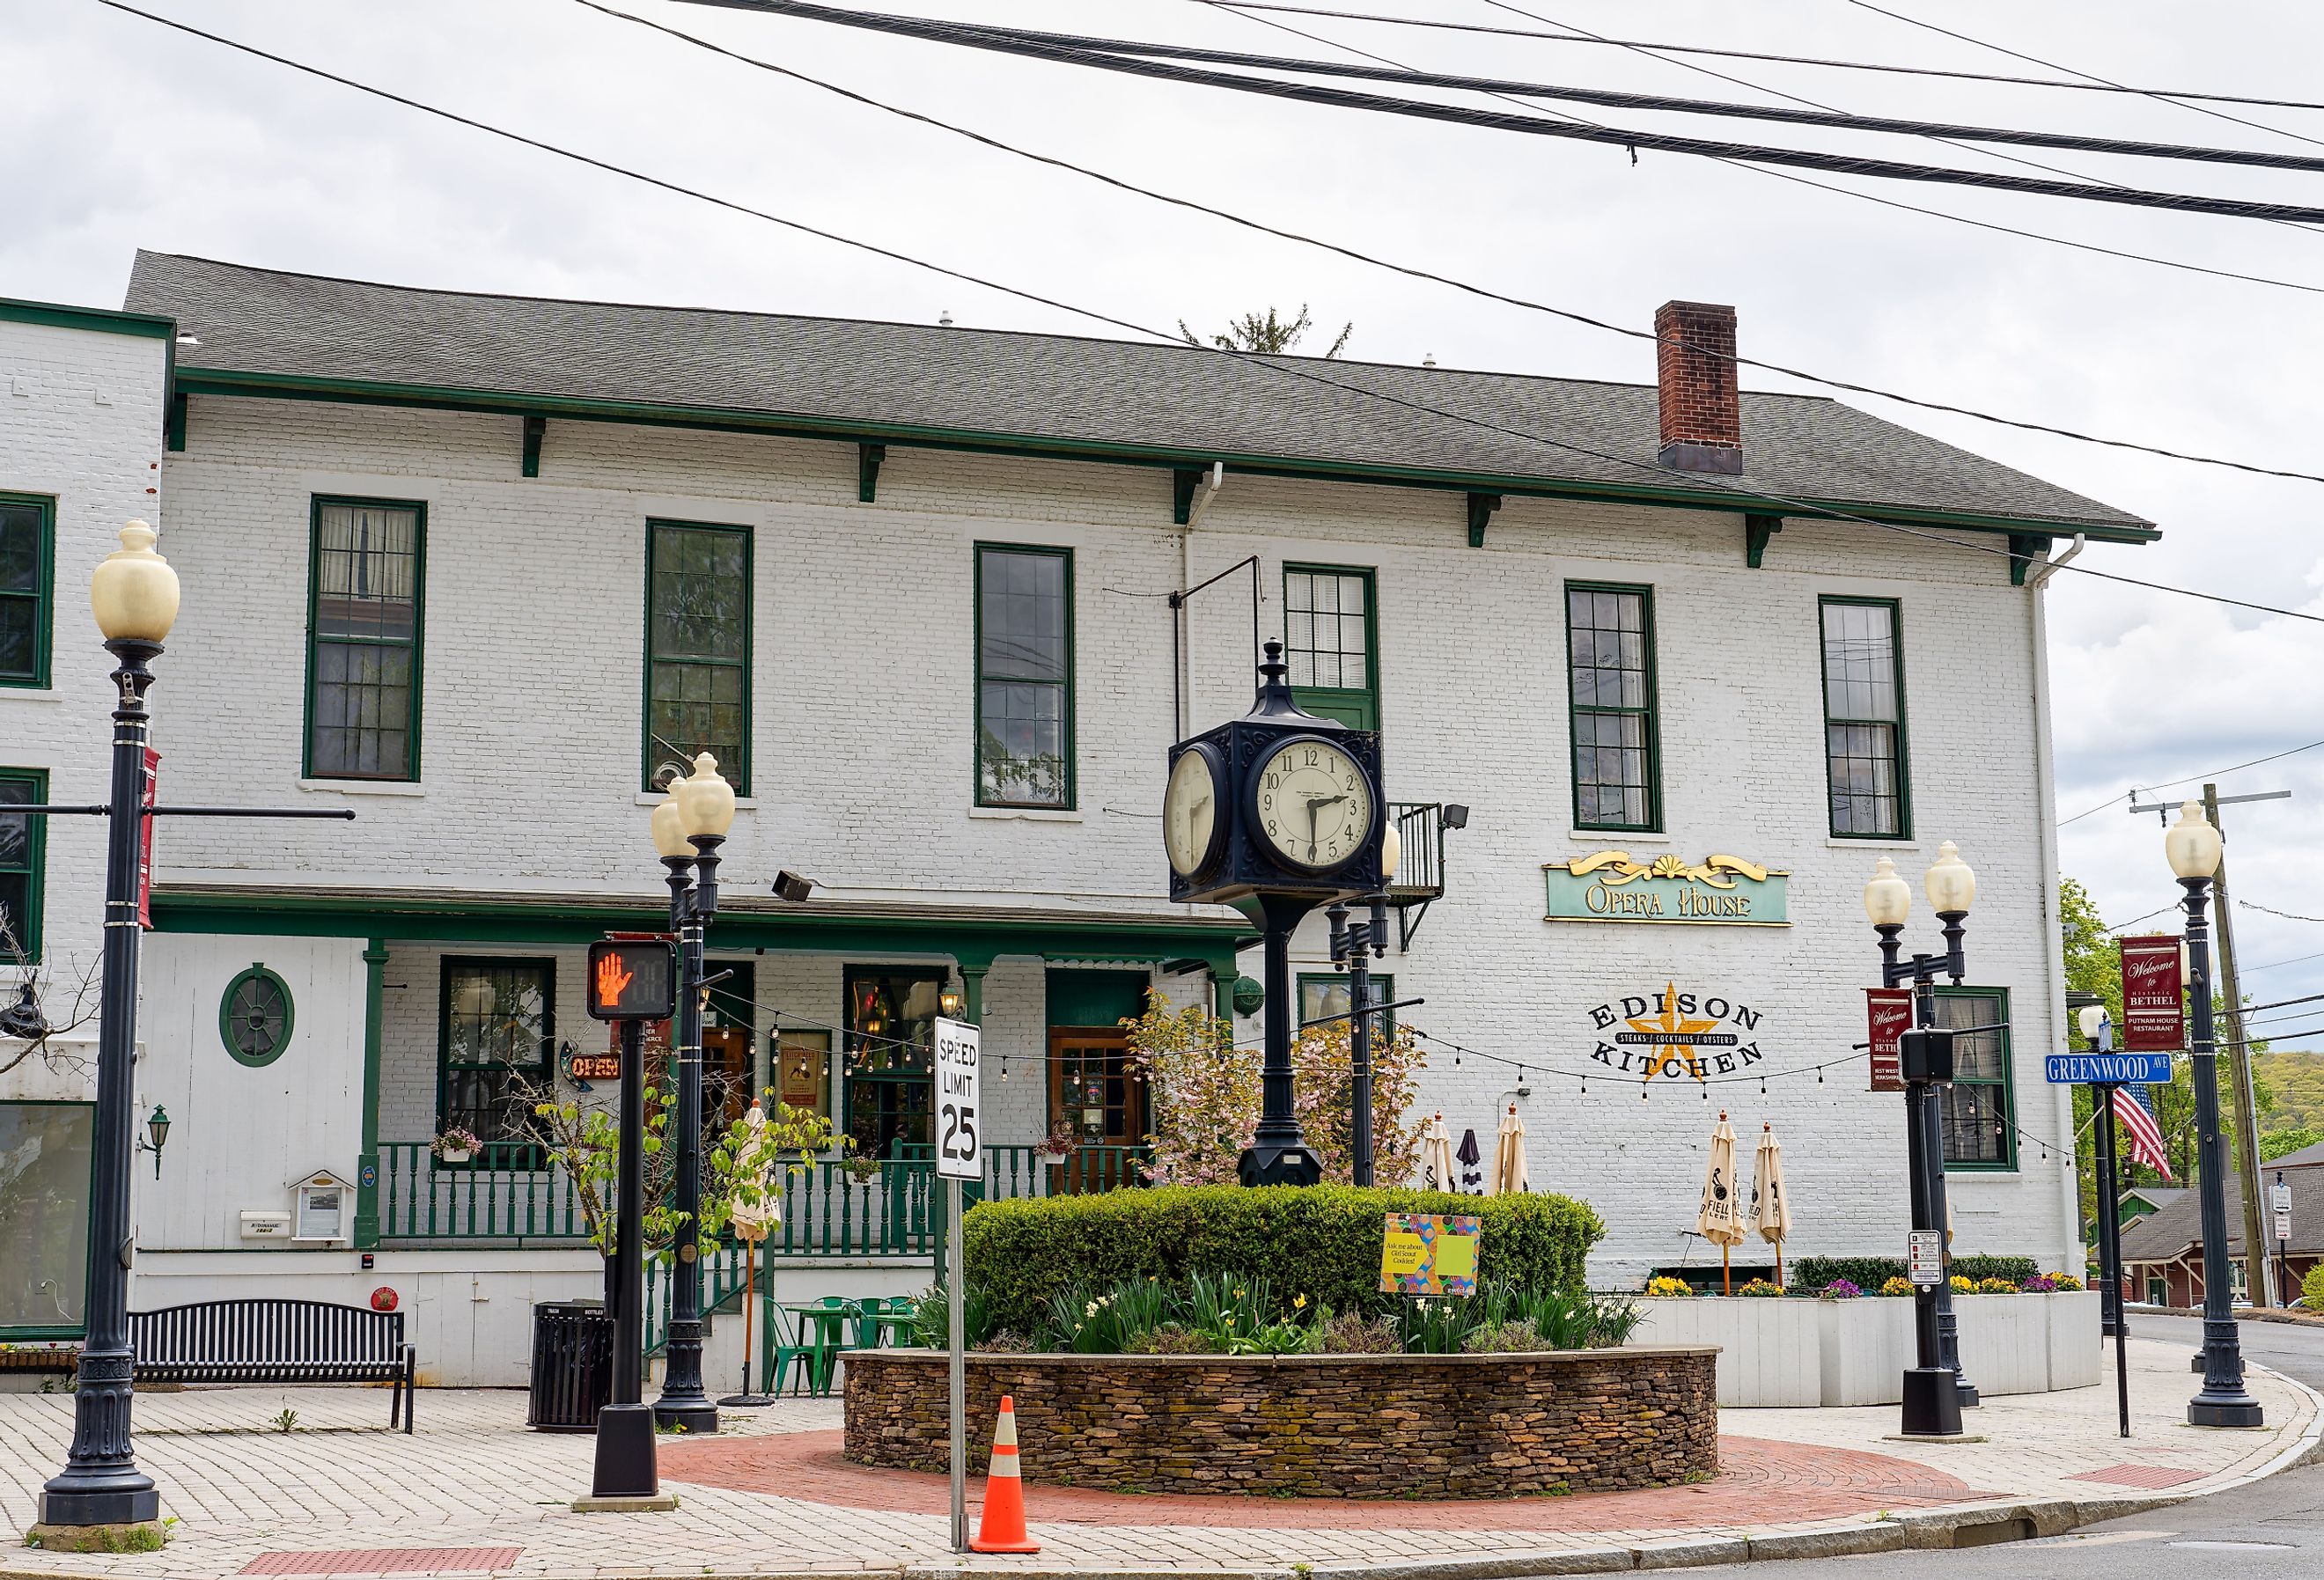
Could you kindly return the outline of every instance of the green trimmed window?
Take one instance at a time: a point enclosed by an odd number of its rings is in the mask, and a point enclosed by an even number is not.
[[[532,1104],[525,1086],[546,1087],[550,1079],[554,1036],[555,961],[549,959],[446,956],[441,963],[438,1134],[458,1125],[487,1142],[528,1142],[534,1140]]]
[[[0,925],[26,960],[41,958],[46,818],[6,813],[8,804],[36,805],[46,801],[48,776],[45,771],[0,768]],[[9,958],[12,952],[5,941],[0,941],[0,962]]]
[[[977,805],[1067,808],[1074,805],[1073,672],[1072,552],[1067,549],[981,544],[975,548]]]
[[[416,781],[420,778],[421,627],[424,579],[425,505],[408,502],[317,497],[312,505],[309,639],[305,772],[309,778]]]
[[[44,688],[49,687],[53,586],[54,501],[42,496],[0,494],[0,687]]]
[[[1651,593],[1650,587],[1570,582],[1566,585],[1570,709],[1575,827],[1585,829],[1656,831],[1661,824],[1657,718]]]
[[[1299,975],[1296,979],[1300,1021],[1302,1024],[1331,1017],[1349,1014],[1352,1003],[1349,975],[1343,972]],[[1389,1003],[1395,1000],[1394,975],[1375,972],[1370,975],[1371,995],[1378,1003]],[[1385,1015],[1386,1029],[1392,1036],[1395,1022],[1393,1010]]]
[[[689,765],[696,753],[710,752],[738,794],[749,794],[753,537],[749,528],[658,521],[648,522],[646,637],[646,730],[641,763],[645,788],[654,788],[654,774],[666,762]]]
[[[1986,1025],[2002,1028],[1955,1038],[1955,1079],[1940,1097],[1945,1166],[1951,1170],[2011,1170],[2018,1164],[2009,1035],[2007,989],[1941,986],[1936,990],[1934,1024],[1958,1030]]]
[[[295,1023],[295,1005],[287,982],[262,963],[256,963],[230,980],[220,1000],[219,1033],[229,1055],[240,1065],[262,1068],[281,1056],[290,1038]]]
[[[1284,569],[1285,656],[1296,700],[1307,712],[1367,731],[1379,729],[1378,676],[1374,572],[1365,568],[1286,564]]]
[[[1895,600],[1828,597],[1820,600],[1831,834],[1837,837],[1911,837],[1904,716],[1904,677],[1899,634],[1899,607]]]

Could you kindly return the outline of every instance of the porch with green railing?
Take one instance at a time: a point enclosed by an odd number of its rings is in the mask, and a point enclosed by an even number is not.
[[[377,1150],[380,1244],[393,1247],[463,1244],[567,1246],[587,1243],[588,1229],[580,1193],[569,1175],[535,1144],[490,1141],[465,1162],[437,1160],[427,1141],[383,1142]],[[896,1157],[881,1160],[804,1159],[788,1168],[779,1187],[783,1224],[761,1249],[770,1261],[822,1258],[927,1259],[934,1254],[941,1234],[942,1197],[935,1184],[932,1148],[904,1146]],[[1111,1190],[1144,1185],[1150,1150],[1143,1145],[1087,1145],[1057,1156],[1037,1145],[986,1145],[982,1179],[972,1188],[972,1199],[1003,1199]]]

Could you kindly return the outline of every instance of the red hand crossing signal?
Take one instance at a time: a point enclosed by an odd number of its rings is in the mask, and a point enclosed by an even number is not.
[[[588,1007],[591,1017],[605,1021],[664,1020],[673,1015],[675,1007],[675,966],[673,951],[667,942],[656,939],[600,941],[590,947],[587,973]]]

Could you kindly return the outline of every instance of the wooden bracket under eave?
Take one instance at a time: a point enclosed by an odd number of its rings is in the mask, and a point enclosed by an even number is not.
[[[2008,539],[2010,557],[2010,586],[2024,587],[2030,566],[2047,556],[2053,542],[2052,538],[2046,534],[2010,533]]]
[[[875,503],[879,475],[888,451],[885,444],[859,443],[859,503]]]
[[[1491,518],[1504,504],[1504,495],[1471,491],[1467,495],[1468,542],[1471,549],[1483,548],[1488,525]]]
[[[521,474],[526,478],[536,478],[540,476],[541,446],[546,432],[547,418],[532,414],[523,418]]]
[[[1767,514],[1748,513],[1745,517],[1747,560],[1748,568],[1756,569],[1763,567],[1766,551],[1772,536],[1782,530],[1782,517]]]
[[[189,404],[189,397],[183,392],[172,392],[166,405],[164,430],[165,450],[171,452],[183,452],[186,448]]]

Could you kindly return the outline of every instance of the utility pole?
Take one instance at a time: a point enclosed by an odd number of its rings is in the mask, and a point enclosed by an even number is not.
[[[2249,1297],[2255,1306],[2273,1307],[2274,1282],[2269,1275],[2269,1242],[2264,1238],[2255,1094],[2232,929],[2232,911],[2224,853],[2214,882],[2217,898],[2214,917],[2227,1025],[2233,1052],[2227,1065],[2233,1076],[2240,1189],[2243,1202]],[[2215,827],[2219,826],[2218,798],[2215,785],[2204,785],[2205,813]]]
[[[2212,884],[2217,897],[2213,928],[2218,942],[2219,985],[2227,1030],[2227,1065],[2233,1081],[2233,1109],[2246,1252],[2247,1293],[2252,1304],[2264,1307],[2273,1304],[2268,1243],[2264,1236],[2255,1099],[2231,926],[2231,907],[2224,854]],[[2201,797],[2206,815],[2215,828],[2220,827],[2219,808],[2222,805],[2287,799],[2292,792],[2285,790],[2220,797],[2215,784],[2205,784]],[[2139,804],[2134,791],[2131,811],[2154,811],[2167,826],[2169,804]]]

